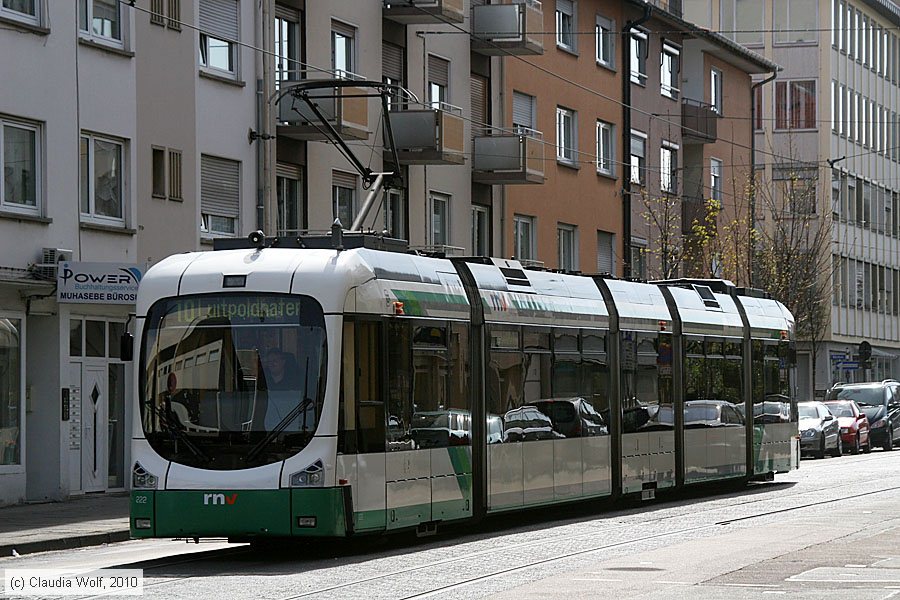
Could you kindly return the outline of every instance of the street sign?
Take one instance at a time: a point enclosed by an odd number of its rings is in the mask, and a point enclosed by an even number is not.
[[[857,370],[861,367],[859,361],[842,361],[837,363],[836,364],[837,368],[844,370]]]

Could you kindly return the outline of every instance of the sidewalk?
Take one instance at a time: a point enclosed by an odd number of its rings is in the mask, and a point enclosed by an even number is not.
[[[123,541],[129,539],[129,495],[120,493],[77,496],[65,502],[20,505],[0,508],[0,558],[13,555],[13,551],[20,554],[58,550]]]

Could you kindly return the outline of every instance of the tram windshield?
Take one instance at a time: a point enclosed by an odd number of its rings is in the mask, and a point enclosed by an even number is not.
[[[273,463],[297,453],[312,440],[321,412],[325,389],[326,343],[324,316],[321,306],[310,297],[269,294],[231,294],[179,297],[158,302],[149,311],[142,350],[141,395],[140,409],[144,433],[151,446],[164,458],[193,467],[216,470],[235,470]]]

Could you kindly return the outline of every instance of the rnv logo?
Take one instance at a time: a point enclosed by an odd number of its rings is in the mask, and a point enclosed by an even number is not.
[[[235,505],[238,495],[237,493],[227,496],[221,493],[214,494],[208,493],[204,494],[203,503],[205,505]]]

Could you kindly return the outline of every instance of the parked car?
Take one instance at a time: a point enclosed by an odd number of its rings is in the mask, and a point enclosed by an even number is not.
[[[433,411],[422,411],[414,413],[411,419],[410,436],[414,441],[417,449],[436,448],[470,444],[471,416],[468,411],[455,409]]]
[[[838,419],[841,432],[842,442],[845,448],[850,448],[851,454],[858,454],[861,450],[868,454],[871,450],[871,444],[868,419],[853,400],[829,400],[824,403]]]
[[[744,425],[744,420],[740,405],[735,405],[729,402],[720,400],[693,400],[684,402],[684,428],[722,427],[726,426],[739,427]]]
[[[504,416],[504,442],[512,442],[554,439],[561,439],[566,436],[554,431],[551,418],[541,412],[536,406],[526,405],[506,412]]]
[[[831,455],[837,457],[842,455],[843,448],[840,433],[839,421],[822,402],[812,401],[798,403],[801,453],[807,453],[819,458],[823,458],[831,447]]]
[[[553,430],[568,438],[607,435],[608,428],[603,418],[594,408],[591,404],[581,397],[572,397],[564,398],[540,399],[532,404],[543,413],[551,418]]]
[[[856,402],[868,419],[870,430],[871,443],[880,446],[887,451],[891,451],[900,438],[900,383],[894,380],[886,380],[881,382],[875,382],[844,384],[836,384],[827,392],[825,400],[851,400]]]

